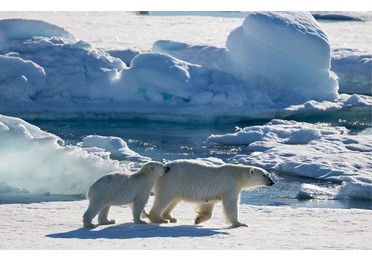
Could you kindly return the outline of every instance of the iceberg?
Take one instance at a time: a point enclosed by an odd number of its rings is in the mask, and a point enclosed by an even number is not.
[[[206,46],[190,46],[168,41],[159,41],[154,43],[153,50],[166,53],[193,63],[201,64],[207,67],[220,70],[232,74],[250,85],[255,86],[266,92],[274,102],[296,104],[311,100],[321,101],[326,100],[335,100],[338,96],[338,86],[335,75],[330,70],[330,61],[331,51],[329,42],[326,34],[309,12],[254,12],[247,15],[242,25],[232,31],[226,41],[226,49]]]
[[[141,161],[150,161],[151,159],[147,157],[142,156],[130,149],[127,144],[124,140],[118,137],[108,137],[96,135],[91,135],[84,137],[81,145],[85,149],[93,148],[97,148],[100,156],[102,153],[101,148],[110,153],[110,158],[113,159],[118,160]]]
[[[25,191],[36,194],[84,194],[91,184],[97,179],[106,173],[117,171],[127,171],[126,167],[121,165],[118,161],[103,159],[77,146],[66,145],[62,139],[22,120],[17,118],[0,115],[0,193]]]
[[[247,151],[252,153],[247,155],[237,155],[233,158],[239,163],[251,165],[257,165],[267,169],[283,173],[289,173],[299,176],[335,182],[340,184],[336,193],[338,198],[351,198],[372,199],[372,177],[370,171],[372,167],[372,137],[367,135],[349,135],[347,130],[342,127],[333,127],[323,124],[312,124],[294,121],[274,120],[265,125],[246,127],[233,134],[219,135],[212,135],[208,138],[209,142],[228,144],[247,144]],[[315,188],[303,187],[302,196],[306,190],[314,192],[319,191]]]
[[[0,113],[30,119],[89,118],[144,118],[185,121],[191,118],[201,121],[224,121],[254,119],[270,119],[305,113],[323,112],[329,110],[339,110],[346,107],[372,106],[372,98],[367,96],[354,97],[337,94],[338,85],[335,77],[330,70],[330,47],[325,33],[309,13],[298,12],[249,13],[242,25],[231,32],[226,41],[227,48],[204,47],[161,41],[154,44],[154,52],[137,54],[136,51],[122,52],[115,50],[106,52],[76,38],[67,30],[43,21],[15,19],[0,20],[0,33],[2,44],[0,48]]]
[[[337,74],[340,88],[340,92],[352,94],[358,93],[359,94],[372,95],[372,55],[367,53],[360,50],[353,49],[347,48],[339,48],[333,50],[332,61],[332,68]]]

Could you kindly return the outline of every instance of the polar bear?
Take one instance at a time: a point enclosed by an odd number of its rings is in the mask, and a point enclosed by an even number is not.
[[[131,175],[127,175],[120,173],[107,174],[96,181],[89,189],[87,193],[87,197],[89,200],[89,205],[83,216],[83,223],[84,227],[91,228],[95,226],[92,224],[92,220],[98,213],[98,223],[101,225],[110,224],[114,224],[116,220],[108,220],[108,214],[111,206],[116,206],[120,205],[131,204],[132,212],[135,223],[147,223],[139,218],[149,198],[152,189],[157,179],[169,171],[169,167],[159,162],[150,161],[143,165],[139,171]]]
[[[151,222],[158,223],[176,222],[177,220],[171,216],[171,212],[180,201],[197,202],[195,224],[199,224],[211,218],[212,212],[215,205],[218,201],[222,201],[223,208],[228,222],[231,223],[231,227],[248,226],[238,221],[238,210],[240,193],[241,189],[262,186],[272,186],[274,183],[269,176],[268,172],[261,168],[252,166],[226,164],[218,166],[204,163],[193,160],[177,160],[166,163],[170,170],[166,176],[160,177],[155,184],[155,200],[149,214],[144,213],[143,216],[147,216]]]

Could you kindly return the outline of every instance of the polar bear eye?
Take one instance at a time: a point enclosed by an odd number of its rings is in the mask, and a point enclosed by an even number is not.
[[[253,175],[254,172],[253,169],[250,169],[249,172],[250,175]]]

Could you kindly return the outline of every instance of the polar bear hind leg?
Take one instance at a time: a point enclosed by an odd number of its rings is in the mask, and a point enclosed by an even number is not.
[[[196,207],[195,211],[197,215],[194,221],[194,222],[196,225],[206,221],[210,219],[212,215],[213,209],[215,205],[215,203],[213,202],[207,202],[209,203],[204,203],[200,204]]]
[[[108,218],[108,214],[111,207],[111,205],[106,205],[98,214],[98,222],[100,225],[104,225],[115,224],[115,220],[109,220]]]
[[[104,208],[105,204],[103,201],[93,202],[95,201],[90,201],[89,204],[88,208],[84,214],[83,217],[83,226],[87,228],[92,228],[96,227],[92,223],[93,218]]]

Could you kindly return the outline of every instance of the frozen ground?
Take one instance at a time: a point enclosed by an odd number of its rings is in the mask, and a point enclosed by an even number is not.
[[[249,224],[248,228],[243,227],[232,229],[227,229],[220,205],[216,206],[211,220],[199,226],[193,226],[194,213],[192,204],[181,204],[175,209],[174,214],[180,221],[175,224],[156,224],[138,225],[131,222],[130,207],[113,207],[110,216],[117,220],[117,224],[108,226],[101,226],[91,230],[82,228],[81,217],[87,206],[87,201],[44,202],[25,204],[12,204],[0,205],[0,212],[8,216],[3,216],[0,228],[1,236],[0,249],[126,249],[196,250],[227,249],[231,250],[268,249],[372,249],[372,218],[370,210],[345,209],[315,209],[267,206],[263,207],[244,205],[240,206],[240,220]],[[154,201],[151,196],[150,202]]]

